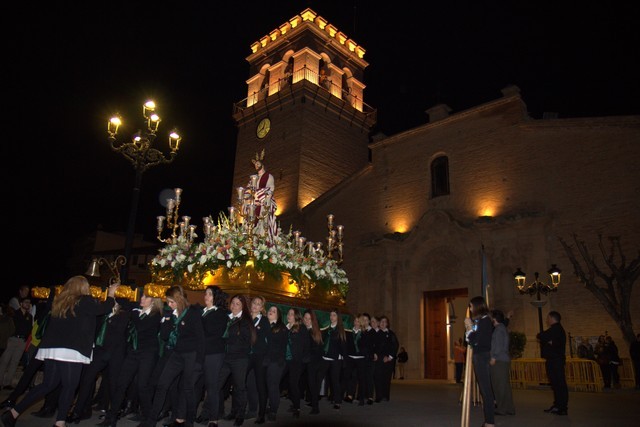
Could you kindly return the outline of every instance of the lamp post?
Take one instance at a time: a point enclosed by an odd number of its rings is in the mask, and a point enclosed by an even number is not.
[[[171,130],[169,134],[169,146],[170,152],[168,158],[153,146],[161,119],[155,112],[156,108],[155,102],[147,101],[143,106],[143,117],[146,123],[145,131],[140,130],[132,135],[131,142],[122,143],[116,140],[118,129],[122,122],[121,117],[117,114],[108,121],[108,139],[112,150],[121,154],[131,162],[135,171],[135,177],[124,250],[124,256],[127,262],[122,265],[121,280],[126,283],[128,279],[128,267],[131,255],[138,207],[143,173],[151,167],[161,164],[167,164],[173,161],[178,151],[181,138],[176,129]]]
[[[548,271],[551,280],[551,284],[546,284],[538,280],[539,276],[538,272],[534,272],[535,279],[533,283],[526,285],[526,274],[518,267],[516,272],[513,275],[516,282],[516,286],[520,294],[527,294],[531,296],[536,295],[536,300],[529,303],[537,308],[538,312],[539,331],[543,333],[542,308],[547,302],[546,300],[541,300],[541,294],[547,295],[552,292],[556,292],[560,283],[561,270],[557,268],[556,264],[552,264],[552,267]]]

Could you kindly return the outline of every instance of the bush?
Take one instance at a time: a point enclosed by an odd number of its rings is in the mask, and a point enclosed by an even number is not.
[[[525,333],[512,331],[509,334],[509,349],[510,357],[513,359],[521,358],[524,352],[525,347],[527,341]]]

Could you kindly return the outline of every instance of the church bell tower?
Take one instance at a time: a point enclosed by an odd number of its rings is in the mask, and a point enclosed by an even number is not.
[[[369,132],[376,121],[376,110],[364,103],[363,73],[368,64],[364,59],[365,50],[336,27],[310,9],[306,9],[251,45],[251,54],[246,58],[250,65],[250,76],[247,81],[247,97],[234,104],[233,115],[238,131],[234,171],[232,206],[236,203],[236,188],[247,184],[250,175],[255,173],[251,160],[264,149],[264,164],[275,179],[275,197],[278,207],[277,216],[284,226],[294,222],[303,208],[346,178],[365,167],[369,160],[368,152]]]

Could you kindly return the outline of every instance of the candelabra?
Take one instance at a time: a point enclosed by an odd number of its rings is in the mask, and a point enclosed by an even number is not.
[[[179,210],[182,198],[182,188],[174,188],[175,198],[171,199],[167,199],[166,216],[157,216],[157,239],[163,243],[174,244],[178,243],[181,237],[187,245],[191,244],[196,236],[196,225],[190,224],[191,216],[182,216],[182,221],[179,221]],[[162,235],[166,228],[170,233],[169,237],[163,238]]]
[[[513,275],[516,282],[516,286],[520,294],[524,294],[532,296],[536,294],[536,300],[530,302],[538,311],[539,332],[543,332],[542,307],[548,302],[541,300],[541,294],[547,295],[552,292],[557,292],[560,282],[561,270],[557,268],[556,264],[552,264],[552,268],[548,270],[551,280],[551,284],[546,284],[538,280],[539,276],[538,272],[534,273],[535,278],[534,282],[528,285],[525,284],[526,279],[526,275],[519,267]]]
[[[334,227],[334,215],[330,213],[327,217],[327,222],[328,230],[329,234],[327,238],[327,256],[330,260],[334,258],[334,252],[337,252],[338,257],[337,261],[339,265],[343,262],[343,241],[344,225],[338,225]]]
[[[133,135],[131,142],[121,143],[116,140],[118,130],[122,123],[121,117],[117,114],[108,121],[108,138],[112,150],[121,154],[131,162],[135,170],[135,181],[133,190],[131,207],[125,243],[125,255],[126,261],[130,259],[134,236],[136,219],[143,173],[151,167],[161,164],[172,163],[178,151],[181,138],[175,127],[169,134],[169,145],[170,153],[168,158],[153,146],[161,119],[155,112],[156,106],[153,101],[147,101],[143,106],[143,117],[147,123],[144,131],[139,130]],[[122,273],[122,280],[127,283],[128,277],[128,271],[127,264],[123,264]]]
[[[118,286],[121,282],[121,276],[118,267],[124,266],[127,262],[126,258],[122,255],[118,255],[115,260],[111,262],[104,258],[100,257],[101,258],[95,257],[93,258],[86,273],[84,273],[88,276],[97,278],[101,277],[100,270],[100,266],[105,265],[108,267],[112,275],[109,280],[109,285],[118,284]]]

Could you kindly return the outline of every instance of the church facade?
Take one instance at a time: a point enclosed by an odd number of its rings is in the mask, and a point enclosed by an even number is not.
[[[238,129],[234,187],[243,185],[251,171],[250,159],[264,148],[266,168],[274,175],[279,219],[283,228],[301,229],[310,241],[326,241],[328,213],[345,227],[343,265],[351,281],[345,307],[348,312],[388,316],[402,346],[410,353],[405,375],[410,378],[452,379],[453,342],[463,335],[462,323],[469,298],[485,293],[492,307],[513,312],[510,329],[527,335],[526,357],[539,357],[535,336],[539,330],[539,314],[555,309],[562,314],[564,327],[574,337],[611,334],[625,357],[628,352],[619,328],[596,298],[578,280],[560,239],[572,244],[574,235],[587,243],[593,257],[601,259],[598,237],[620,236],[621,247],[629,259],[637,258],[640,241],[640,116],[533,120],[516,86],[505,87],[500,98],[454,114],[445,104],[428,109],[429,122],[389,137],[369,135],[376,119],[376,110],[365,103],[364,49],[309,8],[252,45],[247,98],[236,104],[234,114]],[[539,271],[541,282],[550,283],[547,271],[554,264],[563,271],[559,288],[536,302],[536,296],[520,295],[513,278],[517,268],[527,273],[528,284]],[[640,299],[637,290],[632,296],[632,320],[639,323]]]

